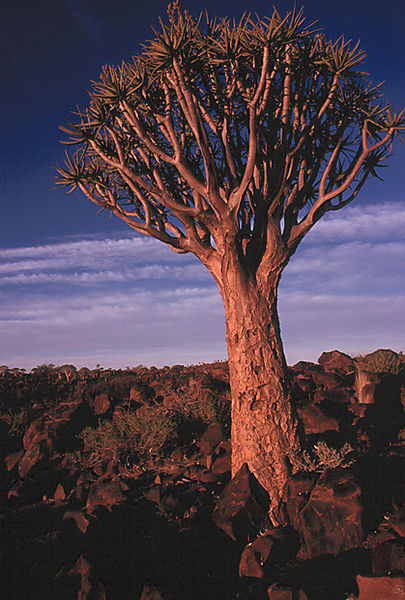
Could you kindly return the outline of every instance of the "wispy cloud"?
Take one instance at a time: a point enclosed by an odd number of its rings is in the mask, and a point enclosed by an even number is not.
[[[339,212],[328,214],[314,226],[307,239],[311,243],[329,242],[360,241],[372,242],[399,239],[404,239],[403,233],[405,229],[405,204],[397,202],[387,202],[376,205],[369,205],[360,203],[355,206],[350,206]]]
[[[179,257],[155,240],[119,237],[111,239],[91,239],[23,248],[0,249],[0,286],[19,284],[23,285],[52,284],[91,285],[112,282],[130,282],[147,279],[178,280],[194,280],[209,281],[210,275],[193,256]]]
[[[29,367],[44,362],[120,366],[142,363],[159,365],[175,362],[187,363],[225,358],[226,354],[223,308],[218,291],[209,273],[192,255],[178,256],[156,241],[123,233],[105,237],[95,235],[30,247],[0,249],[0,338],[5,341],[0,348],[0,363]],[[385,346],[400,350],[403,343],[405,287],[402,272],[405,261],[405,242],[403,238],[405,207],[392,203],[378,206],[349,208],[317,225],[291,260],[282,279],[279,306],[287,356],[290,364],[300,359],[315,360],[322,351],[335,348],[352,353],[364,352]]]

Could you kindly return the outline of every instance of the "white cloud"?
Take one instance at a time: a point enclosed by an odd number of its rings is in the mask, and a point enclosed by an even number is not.
[[[214,358],[225,358],[224,325],[223,311],[219,295],[215,288],[187,288],[152,292],[131,290],[126,293],[110,292],[106,295],[101,292],[64,298],[20,298],[10,310],[0,310],[0,337],[7,340],[7,347],[0,348],[0,363],[31,367],[40,362],[69,362],[80,363],[80,357],[88,357],[87,363],[105,362],[106,355],[112,358],[107,366],[119,366],[116,356],[126,356],[125,364],[135,364],[148,362],[147,358],[141,359],[141,355],[157,357],[159,353],[168,357],[171,351],[184,362],[196,362],[196,358],[190,359],[190,355],[197,357],[199,347],[205,347],[205,356],[211,347],[217,354]],[[220,346],[222,354],[217,355]],[[152,362],[159,364],[155,357]]]
[[[402,293],[405,289],[401,265],[405,263],[405,240],[400,242],[382,243],[351,242],[333,245],[316,245],[303,243],[297,254],[293,257],[282,278],[281,288],[291,291],[306,289],[316,292],[332,291],[343,294],[351,294],[356,291],[360,293],[371,288],[376,296],[384,294],[389,290],[391,294]]]
[[[180,257],[155,240],[145,239],[137,237],[127,238],[120,237],[113,239],[90,239],[31,247],[0,250],[0,286],[9,285],[61,284],[90,285],[112,282],[129,282],[148,279],[155,280],[199,280],[207,282],[211,277],[196,258],[190,255]]]
[[[145,364],[188,363],[226,358],[223,308],[218,290],[206,269],[192,255],[178,256],[156,241],[120,233],[105,239],[95,236],[31,247],[0,249],[0,338],[5,341],[0,348],[0,363],[30,368],[44,362],[115,366]],[[399,204],[390,203],[385,205],[349,208],[319,223],[300,247],[282,277],[279,306],[288,362],[293,363],[300,359],[315,360],[322,351],[336,348],[351,353],[366,352],[382,346],[400,350],[403,343],[405,290],[402,272],[405,261],[405,242],[403,238],[405,211]]]
[[[308,236],[311,243],[352,241],[362,241],[373,242],[394,239],[403,239],[403,232],[405,228],[405,203],[387,202],[375,205],[361,204],[360,200],[356,206],[350,206],[340,211],[328,213],[316,224]]]

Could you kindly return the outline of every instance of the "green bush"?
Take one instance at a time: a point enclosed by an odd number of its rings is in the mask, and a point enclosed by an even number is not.
[[[389,349],[380,349],[364,356],[360,356],[355,359],[359,368],[365,370],[375,373],[390,373],[396,375],[401,371],[404,366],[404,364],[401,359],[402,353],[399,354]]]

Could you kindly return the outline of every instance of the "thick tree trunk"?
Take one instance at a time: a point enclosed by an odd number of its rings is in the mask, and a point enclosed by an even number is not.
[[[263,290],[252,279],[241,276],[240,270],[228,264],[222,283],[222,294],[225,306],[226,328],[232,400],[232,471],[234,475],[244,463],[268,492],[270,496],[270,515],[275,523],[283,521],[279,511],[283,492],[289,476],[289,466],[288,455],[298,444],[296,424],[291,408],[291,394],[287,376],[287,368],[282,345],[277,308],[277,289],[281,270],[270,275]]]

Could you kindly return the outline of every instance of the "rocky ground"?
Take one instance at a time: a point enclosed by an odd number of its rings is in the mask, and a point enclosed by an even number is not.
[[[141,367],[123,371],[77,369],[44,365],[29,373],[0,367],[1,492],[0,505],[2,575],[0,579],[1,598],[25,600],[129,600],[253,599],[286,600],[403,600],[405,593],[405,358],[390,351],[379,351],[357,360],[335,351],[321,355],[318,364],[300,362],[290,368],[296,410],[300,424],[304,450],[289,458],[294,470],[285,497],[285,511],[289,526],[273,529],[267,516],[268,496],[245,467],[230,480],[229,393],[227,363],[158,369]]]

